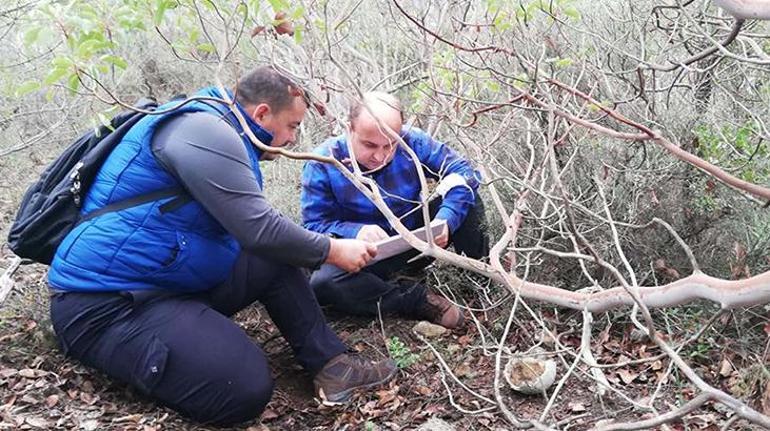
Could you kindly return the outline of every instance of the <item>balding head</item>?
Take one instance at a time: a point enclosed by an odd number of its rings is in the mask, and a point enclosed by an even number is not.
[[[375,91],[363,93],[363,98],[354,102],[351,106],[349,113],[349,121],[352,127],[355,127],[356,122],[376,122],[372,117],[369,111],[391,128],[398,133],[403,123],[403,113],[400,101],[394,96],[388,93]],[[367,105],[369,110],[365,109]]]
[[[401,105],[397,98],[387,93],[379,92],[369,92],[364,94],[362,100],[358,101],[352,105],[349,113],[350,131],[350,138],[356,160],[368,170],[376,170],[388,163],[393,158],[397,143],[378,123],[377,118],[387,127],[397,134],[401,132],[403,117]]]

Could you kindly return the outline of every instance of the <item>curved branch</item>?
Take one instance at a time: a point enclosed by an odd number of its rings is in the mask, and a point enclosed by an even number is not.
[[[726,47],[736,39],[745,21],[743,18],[735,18],[731,31],[725,39],[717,45],[707,48],[700,52],[680,62],[678,62],[669,66],[664,66],[648,63],[644,64],[647,68],[665,72],[670,72],[707,58],[720,50],[720,45],[722,48]]]

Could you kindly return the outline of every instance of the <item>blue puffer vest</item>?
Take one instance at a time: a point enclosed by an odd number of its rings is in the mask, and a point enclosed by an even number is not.
[[[231,270],[240,250],[238,243],[198,202],[192,201],[175,210],[162,214],[158,207],[174,198],[168,198],[119,211],[101,215],[79,225],[68,234],[57,250],[48,275],[49,283],[53,289],[68,291],[102,291],[162,289],[190,292],[209,289],[224,281]],[[203,111],[219,117],[227,116],[230,123],[241,135],[248,152],[255,175],[261,189],[260,152],[248,139],[227,107],[213,102],[192,102],[167,115],[147,115],[133,127],[109,156],[100,170],[84,201],[82,213],[88,213],[111,203],[178,185],[177,181],[158,163],[152,153],[151,144],[153,134],[160,123],[179,113]],[[239,106],[253,132],[261,141],[269,144],[273,137],[252,121]],[[220,97],[216,89],[210,88],[199,91],[196,96]],[[164,109],[179,103],[173,102],[158,108]]]

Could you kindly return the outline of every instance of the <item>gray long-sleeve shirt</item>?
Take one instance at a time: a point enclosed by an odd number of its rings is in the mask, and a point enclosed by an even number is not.
[[[246,149],[238,133],[224,120],[205,112],[183,113],[160,125],[153,137],[152,149],[157,159],[181,184],[228,232],[234,236],[245,251],[297,266],[312,267],[320,266],[327,258],[330,246],[329,238],[302,228],[281,214],[269,204],[259,187]]]

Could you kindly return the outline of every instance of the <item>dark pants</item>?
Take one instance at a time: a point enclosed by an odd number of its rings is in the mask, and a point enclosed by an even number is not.
[[[410,263],[409,261],[420,254],[417,250],[411,250],[366,267],[358,273],[348,273],[333,265],[325,264],[312,275],[310,283],[321,305],[330,306],[333,310],[348,314],[372,316],[380,311],[384,314],[394,314],[410,318],[422,318],[421,307],[425,304],[427,290],[424,284],[412,281],[399,281],[393,279],[397,272],[419,272],[433,261],[428,258],[421,258]],[[475,206],[471,208],[463,223],[450,237],[450,242],[458,253],[463,253],[469,257],[477,259],[488,255],[489,249],[488,241],[483,229],[484,221],[484,208],[481,200],[477,198]],[[439,201],[434,201],[431,205],[431,217],[437,212]]]
[[[135,387],[164,404],[200,422],[224,425],[239,423],[259,416],[272,396],[273,382],[265,354],[240,327],[227,317],[258,300],[264,304],[273,321],[291,346],[298,361],[311,373],[319,371],[328,360],[345,351],[346,347],[328,326],[304,275],[299,269],[243,253],[239,258],[229,279],[222,285],[208,292],[196,294],[182,294],[171,292],[57,293],[51,298],[51,315],[54,328],[64,353]]]

